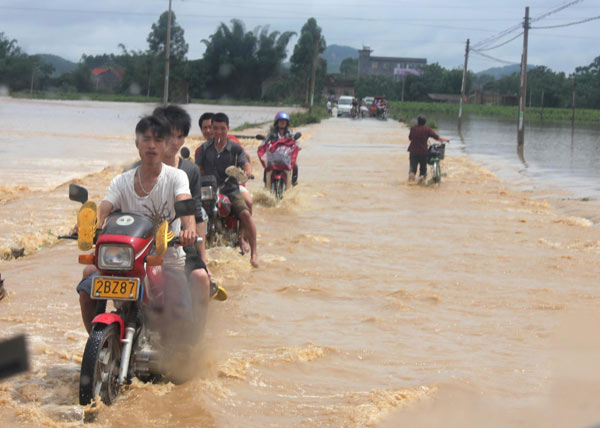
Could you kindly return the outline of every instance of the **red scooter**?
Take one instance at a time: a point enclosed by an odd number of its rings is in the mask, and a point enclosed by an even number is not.
[[[298,132],[292,137],[288,137],[260,145],[257,151],[259,159],[265,171],[265,187],[271,191],[275,196],[277,200],[281,200],[285,191],[290,186],[291,178],[300,148],[296,143],[302,134]]]
[[[83,254],[79,256],[79,263],[95,265],[99,273],[92,277],[91,298],[96,300],[96,314],[81,362],[79,397],[81,405],[87,405],[98,396],[106,404],[112,404],[119,394],[122,386],[133,376],[145,380],[163,377],[178,379],[176,368],[189,361],[189,351],[201,335],[204,325],[202,314],[196,314],[192,302],[197,301],[191,292],[184,272],[162,269],[162,256],[169,246],[178,245],[178,237],[173,237],[165,220],[157,229],[151,219],[138,214],[119,212],[110,214],[103,229],[94,230],[96,210],[94,202],[87,202],[88,193],[85,188],[72,184],[69,188],[69,199],[83,203],[78,219],[79,234],[93,236],[95,247],[93,254]],[[175,203],[176,217],[195,214],[195,203],[193,199]],[[106,312],[107,300],[114,301],[114,311]],[[81,244],[82,240],[77,240],[82,250],[90,249],[91,242]],[[68,239],[79,239],[78,234],[58,237]],[[80,220],[85,218],[88,224],[80,224]]]

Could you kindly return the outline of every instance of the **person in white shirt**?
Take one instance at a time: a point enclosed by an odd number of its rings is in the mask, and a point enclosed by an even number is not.
[[[145,116],[136,125],[136,138],[135,143],[141,159],[140,165],[113,178],[105,197],[98,207],[97,220],[98,227],[102,227],[106,219],[112,211],[119,209],[124,212],[141,214],[151,218],[157,223],[165,220],[172,221],[175,216],[174,205],[176,201],[191,199],[188,177],[184,171],[167,165],[162,162],[171,132],[170,124],[163,118],[156,116]],[[183,246],[194,245],[197,236],[195,219],[192,214],[177,219],[171,223],[171,229],[175,235],[179,237],[182,246],[177,248],[170,247],[162,258],[164,266],[184,270],[185,254]],[[84,272],[84,280],[76,287],[79,293],[82,318],[87,331],[91,331],[91,324],[95,314],[95,302],[90,298],[91,286],[91,275],[94,270],[87,266]],[[195,270],[188,277],[194,288],[201,289],[201,279]]]

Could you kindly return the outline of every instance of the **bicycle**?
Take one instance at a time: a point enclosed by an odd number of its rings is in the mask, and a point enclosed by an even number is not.
[[[434,142],[429,146],[428,151],[428,162],[431,166],[432,170],[432,177],[433,183],[438,184],[441,182],[441,177],[442,177],[440,161],[444,159],[445,153],[445,143],[441,142]]]

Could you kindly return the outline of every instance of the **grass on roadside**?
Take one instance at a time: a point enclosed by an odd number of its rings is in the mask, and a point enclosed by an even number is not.
[[[416,122],[416,118],[419,114],[423,114],[428,117],[428,123],[431,127],[435,120],[435,116],[452,116],[457,117],[459,106],[455,104],[416,102],[405,102],[391,101],[390,106],[393,118],[408,124]],[[539,107],[528,107],[525,112],[525,118],[526,122],[534,123],[549,122],[547,123],[568,122],[571,120],[573,112],[570,108],[544,108],[543,110]],[[513,119],[516,121],[518,113],[518,106],[503,106],[481,105],[466,104],[462,106],[465,115],[485,116],[497,118]],[[600,110],[584,109],[575,109],[575,122],[581,124],[600,124]]]

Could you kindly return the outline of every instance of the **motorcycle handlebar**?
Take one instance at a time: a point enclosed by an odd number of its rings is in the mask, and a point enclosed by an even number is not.
[[[168,247],[169,246],[181,245],[179,237],[175,237],[173,240],[169,241]],[[196,237],[195,243],[198,243],[203,241],[203,238],[199,237]]]
[[[56,238],[61,239],[68,239],[77,240],[78,238],[78,234],[76,233],[77,234],[67,235],[60,235]]]

